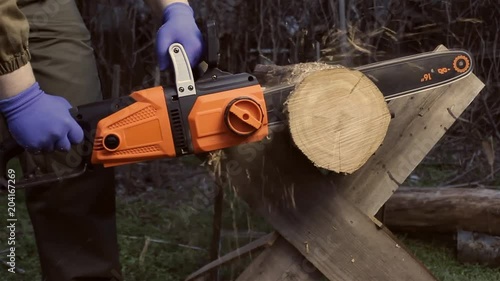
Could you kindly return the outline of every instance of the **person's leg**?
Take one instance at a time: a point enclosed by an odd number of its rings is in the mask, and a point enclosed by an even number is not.
[[[116,231],[114,173],[112,169],[99,169],[89,174],[58,183],[34,187],[26,190],[26,200],[31,220],[34,228],[44,281],[74,281],[121,280],[120,275],[118,248]],[[30,47],[35,75],[43,90],[47,93],[65,97],[73,106],[95,101],[101,99],[100,85],[93,51],[90,45],[90,35],[84,24],[73,0],[47,0],[41,1],[19,0],[18,4],[30,22]],[[42,168],[50,170],[54,161],[58,161],[59,165],[69,165],[63,153],[56,156],[47,156]]]

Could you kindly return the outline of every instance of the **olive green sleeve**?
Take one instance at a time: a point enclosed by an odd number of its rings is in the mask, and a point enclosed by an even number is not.
[[[16,0],[0,0],[0,76],[14,71],[28,63],[31,57],[28,47],[29,29],[29,24],[26,18],[17,5]]]

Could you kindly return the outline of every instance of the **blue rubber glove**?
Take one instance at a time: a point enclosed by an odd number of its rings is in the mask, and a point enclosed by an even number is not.
[[[69,112],[71,106],[67,100],[61,97],[46,94],[40,87],[38,83],[34,83],[31,87],[11,98],[0,100],[0,110],[5,116],[9,130],[16,142],[27,150],[33,152],[50,152],[56,150],[67,151],[71,148],[71,144],[77,144],[83,141],[84,134],[81,128],[72,117]]]
[[[158,62],[160,70],[163,71],[171,67],[171,59],[167,49],[174,43],[179,43],[184,47],[191,65],[191,67],[195,67],[201,60],[203,53],[203,38],[194,18],[194,13],[191,7],[184,3],[175,2],[166,7],[163,13],[162,25],[157,34],[157,49]]]

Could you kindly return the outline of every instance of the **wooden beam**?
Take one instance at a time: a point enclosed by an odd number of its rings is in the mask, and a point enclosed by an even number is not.
[[[262,248],[272,246],[278,237],[279,235],[275,232],[266,235],[257,240],[253,241],[248,244],[217,259],[211,262],[188,276],[185,281],[197,280],[196,279],[204,275],[209,274],[210,276],[209,280],[218,280],[213,278],[213,274],[211,274],[211,271],[220,267],[221,266],[234,260],[253,253]]]
[[[306,156],[294,147],[287,130],[273,135],[273,139],[263,147],[257,156],[255,144],[245,145],[233,150],[228,150],[226,155],[232,162],[226,166],[231,174],[231,183],[250,206],[254,210],[266,218],[273,227],[326,277],[331,280],[434,280],[431,274],[396,241],[372,220],[349,202],[345,200],[332,184],[331,177],[324,174],[310,163]],[[298,267],[293,275],[305,275],[304,268]],[[251,154],[253,148],[256,156],[252,159],[244,157]]]
[[[253,261],[237,279],[239,281],[265,281],[269,280],[286,281],[320,280],[323,276],[315,267],[292,246],[283,238],[279,237],[273,245],[265,250],[253,260]]]

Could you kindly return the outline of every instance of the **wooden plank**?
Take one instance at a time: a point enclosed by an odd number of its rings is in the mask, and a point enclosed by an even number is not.
[[[279,235],[275,231],[246,245],[219,258],[204,266],[195,272],[189,275],[185,280],[186,281],[194,280],[208,273],[210,274],[210,280],[218,280],[213,278],[213,274],[211,274],[211,271],[225,264],[243,256],[251,254],[256,251],[263,247],[268,247],[274,244]]]
[[[242,146],[238,149],[227,153],[229,159],[239,159],[238,165],[241,170],[234,169],[231,183],[237,187],[239,194],[249,203],[250,207],[266,218],[280,234],[317,268],[326,277],[331,280],[435,280],[429,272],[385,232],[380,229],[373,221],[341,196],[332,185],[330,176],[322,174],[320,170],[316,169],[304,155],[293,146],[287,132],[283,130],[281,134],[275,134],[272,141],[263,148],[262,152],[251,161],[246,161],[238,156],[243,152],[248,153],[251,148],[256,148],[253,144]],[[300,275],[303,270],[298,268]],[[256,186],[263,187],[257,190]]]
[[[374,241],[372,237],[365,237],[356,230],[364,229],[369,222],[360,213],[373,215],[429,151],[455,120],[450,112],[455,116],[460,115],[484,86],[474,75],[454,84],[410,98],[403,98],[392,102],[388,105],[395,116],[391,123],[386,140],[380,150],[361,170],[352,175],[343,177],[330,176],[329,180],[303,177],[311,171],[311,165],[301,165],[300,171],[284,172],[277,169],[279,182],[271,184],[265,182],[276,175],[262,169],[270,159],[268,154],[274,151],[266,149],[278,141],[240,147],[229,156],[225,166],[232,175],[231,180],[245,198],[267,218],[274,223],[278,231],[302,253],[319,269],[332,280],[371,280],[373,275],[383,276],[386,267],[377,263],[377,245],[396,245],[390,236],[378,235],[379,241]],[[404,280],[409,272],[417,273],[407,280],[432,280],[431,276],[423,271],[418,262],[411,258],[403,262],[402,257],[409,254],[398,247],[394,254],[382,260],[390,259],[392,271],[389,276],[382,277],[383,280]],[[346,262],[347,252],[320,260],[320,252],[308,252],[298,237],[308,239],[317,228],[326,232],[316,233],[316,237],[336,237],[327,241],[313,240],[314,249],[345,250],[353,246],[356,255],[361,254],[366,258],[359,259],[350,266],[344,264],[348,269],[339,269],[331,273],[329,267],[336,268],[332,261]],[[284,255],[285,250],[276,246],[268,254],[267,258],[271,265],[273,260],[278,260],[284,264],[300,257],[292,251]],[[278,202],[279,209],[275,208],[276,201],[265,204],[263,199],[269,191],[276,193],[269,198],[288,197],[292,199]],[[328,231],[319,224],[328,225],[333,221],[347,227],[345,232]],[[309,200],[314,199],[315,204],[300,204],[300,213],[290,211],[290,207],[305,200],[296,194],[303,196]],[[248,162],[258,163],[263,167],[258,171],[249,171]],[[357,227],[348,227],[339,215],[351,218]],[[286,163],[290,163],[290,159],[281,155],[281,161],[272,165],[277,168]],[[354,241],[373,250],[365,253],[358,246],[349,244]],[[358,211],[339,196],[338,191],[358,207]],[[289,184],[287,189],[280,189],[287,179]],[[298,275],[302,272],[300,267],[292,267]],[[291,150],[290,145],[282,142],[281,146]],[[269,270],[277,271],[279,267],[268,266]],[[307,224],[306,219],[313,219],[314,224]],[[290,247],[290,244],[282,243],[280,247]],[[269,276],[281,276],[277,273],[269,273]],[[308,187],[310,195],[302,190]],[[286,210],[285,214],[279,214],[280,210]],[[254,280],[278,280],[270,278]],[[332,188],[332,183],[337,183],[336,188]],[[307,227],[298,225],[303,222]],[[262,188],[256,190],[257,185]],[[315,212],[321,215],[314,216]],[[343,212],[350,209],[349,213]]]
[[[269,280],[284,281],[320,280],[323,276],[314,266],[283,238],[279,237],[274,244],[258,256],[253,261],[237,279],[239,281],[265,281]]]

